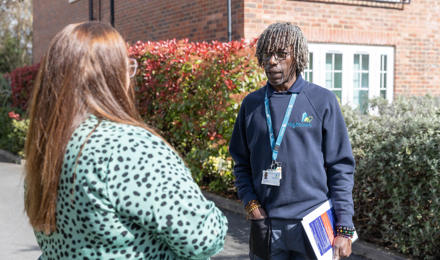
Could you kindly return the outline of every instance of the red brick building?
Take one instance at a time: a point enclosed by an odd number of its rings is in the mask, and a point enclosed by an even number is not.
[[[289,21],[300,26],[308,39],[311,62],[305,73],[307,79],[332,89],[346,103],[362,105],[366,98],[382,95],[392,101],[394,95],[421,95],[425,94],[440,95],[440,15],[440,0],[243,0],[231,0],[232,39],[236,40],[241,38],[252,39],[256,37],[270,24],[277,21]],[[114,24],[127,41],[189,38],[191,41],[214,40],[226,41],[228,37],[228,15],[227,0],[182,0],[178,1],[164,0],[114,0]],[[34,43],[33,47],[34,61],[38,61],[53,35],[67,24],[92,19],[110,22],[110,0],[34,0]]]

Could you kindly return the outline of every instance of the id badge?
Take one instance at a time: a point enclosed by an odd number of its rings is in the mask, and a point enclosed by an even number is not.
[[[262,182],[261,182],[263,185],[280,186],[281,172],[281,167],[274,169],[263,170],[262,178]]]

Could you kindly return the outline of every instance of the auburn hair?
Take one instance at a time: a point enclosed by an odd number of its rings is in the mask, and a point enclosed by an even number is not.
[[[92,114],[101,119],[142,127],[157,135],[152,129],[142,122],[135,104],[134,91],[130,84],[128,69],[128,56],[126,43],[117,31],[109,25],[97,22],[86,22],[67,26],[52,39],[48,49],[42,60],[35,83],[29,110],[30,123],[25,146],[25,170],[26,174],[25,179],[26,190],[25,195],[25,208],[31,224],[35,230],[50,234],[56,230],[56,206],[58,187],[65,150],[68,142],[76,127],[86,118],[88,114]]]

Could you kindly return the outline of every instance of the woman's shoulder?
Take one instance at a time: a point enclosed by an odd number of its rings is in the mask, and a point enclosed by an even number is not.
[[[172,151],[172,149],[164,142],[162,138],[154,134],[150,131],[142,127],[105,120],[100,120],[92,115],[77,127],[72,136],[70,143],[69,148],[79,148],[86,141],[85,150],[89,151],[102,150],[106,151],[107,155],[111,155],[107,152],[117,153],[131,153],[153,151]]]
[[[104,139],[108,140],[110,139],[114,142],[123,142],[130,141],[136,139],[141,139],[144,141],[157,142],[161,142],[165,144],[161,139],[150,131],[145,128],[138,126],[115,122],[106,119],[102,120],[98,119],[95,115],[90,115],[87,119],[82,122],[76,129],[73,134],[75,138],[75,136],[88,136],[90,133],[90,137],[94,139]]]
[[[120,152],[125,152],[129,149],[133,152],[141,150],[141,151],[152,150],[164,150],[171,151],[170,147],[166,144],[162,138],[156,135],[150,131],[142,127],[125,124],[117,123],[109,121],[103,121],[99,128],[98,134],[100,133],[108,139],[109,138]]]
[[[116,137],[120,138],[119,141],[124,141],[136,139],[148,140],[152,142],[161,139],[150,131],[142,127],[126,124],[114,122],[106,120],[103,120],[97,129],[97,131],[103,135]]]

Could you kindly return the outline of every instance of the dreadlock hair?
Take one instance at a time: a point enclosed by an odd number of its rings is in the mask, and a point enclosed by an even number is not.
[[[307,65],[308,59],[308,48],[307,41],[299,27],[288,22],[285,23],[275,23],[266,28],[260,36],[257,43],[256,55],[259,65],[263,67],[263,55],[265,54],[269,55],[281,50],[284,50],[291,46],[290,56],[294,58],[292,71],[296,72],[297,77],[302,72]]]

